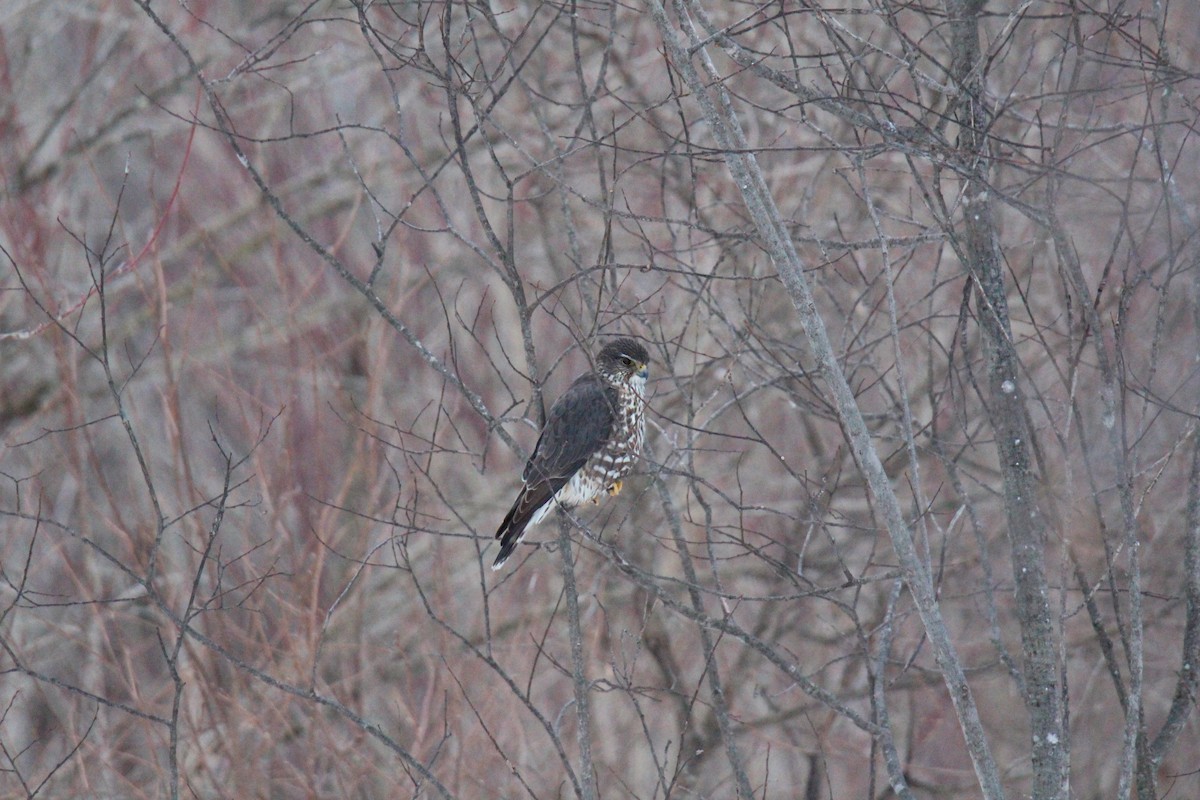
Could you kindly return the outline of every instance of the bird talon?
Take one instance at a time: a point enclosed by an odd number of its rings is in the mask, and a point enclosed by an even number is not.
[[[623,484],[623,480],[617,480],[606,490],[610,496],[615,496],[619,494],[622,488]]]

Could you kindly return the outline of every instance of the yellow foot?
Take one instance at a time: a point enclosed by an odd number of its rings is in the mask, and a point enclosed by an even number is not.
[[[610,496],[616,496],[621,491],[623,484],[623,480],[617,480],[606,490]]]

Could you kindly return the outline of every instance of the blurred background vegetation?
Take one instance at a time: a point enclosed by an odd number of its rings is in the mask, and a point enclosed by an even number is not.
[[[0,797],[736,797],[978,797],[982,792],[940,670],[796,312],[693,93],[668,53],[651,4],[603,0],[439,2],[8,1],[0,12],[0,671]],[[986,236],[1001,252],[1004,287],[1033,483],[1071,798],[1197,796],[1196,658],[1200,656],[1200,450],[1196,435],[1200,320],[1196,134],[1200,12],[1189,2],[797,2],[668,3],[668,25],[711,60],[803,261],[818,307],[929,571],[1007,793],[1028,797],[1043,766],[1032,754],[1025,623],[1014,586],[1011,485],[1000,461],[981,298],[967,234],[987,204]],[[491,537],[515,491],[541,415],[609,334],[640,336],[653,356],[647,456],[620,496],[576,516],[571,584],[550,522],[535,529],[504,571],[490,572]],[[955,63],[963,24],[980,35],[979,59]],[[980,120],[981,147],[963,145],[966,118]],[[978,166],[988,191],[966,191]]]

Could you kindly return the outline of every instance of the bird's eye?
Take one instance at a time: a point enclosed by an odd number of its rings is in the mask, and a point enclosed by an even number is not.
[[[628,367],[633,365],[633,361],[629,356],[622,355],[619,359],[622,365]]]

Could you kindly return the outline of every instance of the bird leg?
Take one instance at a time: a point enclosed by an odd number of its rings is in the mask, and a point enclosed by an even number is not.
[[[623,480],[617,480],[606,490],[610,496],[615,496],[619,494],[622,488],[623,484]]]

